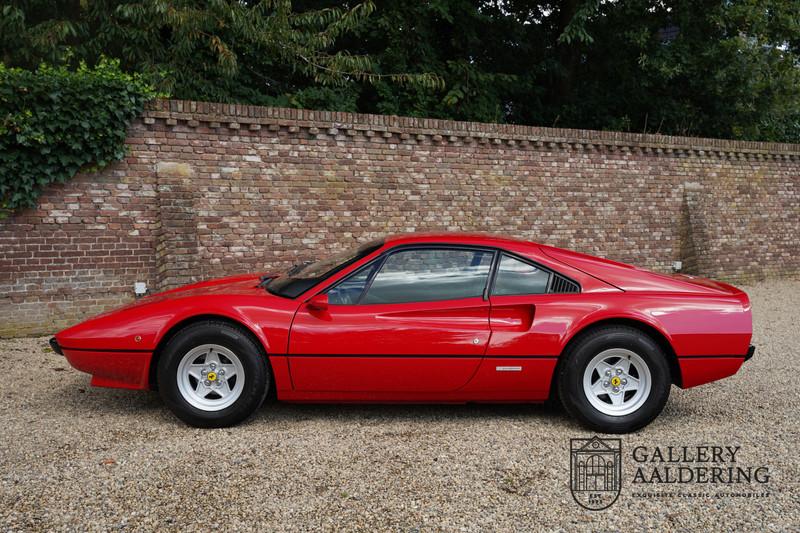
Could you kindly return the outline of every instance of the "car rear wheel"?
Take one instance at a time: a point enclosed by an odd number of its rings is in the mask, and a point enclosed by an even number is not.
[[[224,427],[236,424],[250,416],[263,402],[268,391],[269,370],[266,358],[257,345],[247,333],[233,325],[223,322],[207,321],[188,326],[176,334],[166,345],[158,363],[157,374],[160,393],[164,401],[176,416],[188,424],[198,427]]]
[[[670,369],[662,349],[651,337],[637,329],[625,326],[611,326],[592,331],[576,340],[564,355],[565,359],[559,370],[558,379],[558,392],[565,409],[582,424],[593,430],[608,433],[625,433],[642,428],[658,416],[668,399],[671,383]]]

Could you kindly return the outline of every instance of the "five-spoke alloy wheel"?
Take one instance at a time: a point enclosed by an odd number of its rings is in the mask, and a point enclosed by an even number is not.
[[[589,401],[598,411],[611,416],[621,416],[635,412],[646,402],[650,392],[651,377],[649,367],[639,355],[632,351],[620,348],[610,348],[596,355],[585,368],[583,380],[584,393]]]
[[[157,372],[159,390],[165,402],[178,417],[189,424],[200,427],[224,427],[236,424],[249,416],[264,402],[270,381],[267,359],[256,342],[246,331],[226,322],[206,321],[190,325],[178,332],[165,346],[159,360]]]
[[[180,393],[187,402],[198,409],[209,411],[219,411],[233,404],[239,397],[244,387],[245,377],[243,366],[239,358],[229,349],[217,344],[207,344],[191,349],[182,359],[178,366],[177,374],[178,386]]]
[[[650,423],[661,411],[667,401],[672,380],[666,355],[654,339],[638,329],[626,326],[608,326],[590,331],[576,339],[565,352],[557,375],[559,396],[566,410],[583,424],[593,430],[608,433],[622,433],[636,430]]]

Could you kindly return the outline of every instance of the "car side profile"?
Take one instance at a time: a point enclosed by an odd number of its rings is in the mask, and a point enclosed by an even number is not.
[[[378,240],[321,261],[298,265],[283,273],[243,275],[201,282],[144,298],[59,332],[50,342],[77,369],[91,374],[93,386],[157,390],[171,410],[186,423],[202,427],[232,426],[251,415],[271,392],[279,402],[541,402],[557,397],[570,415],[592,430],[612,433],[631,432],[651,422],[663,409],[673,384],[685,389],[733,375],[753,355],[751,307],[746,293],[727,284],[685,275],[668,275],[532,242],[493,236],[448,233],[400,235]]]

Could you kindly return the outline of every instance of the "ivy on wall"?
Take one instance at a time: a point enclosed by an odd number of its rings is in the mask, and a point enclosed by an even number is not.
[[[6,67],[0,62],[0,219],[24,208],[33,207],[44,188],[52,183],[63,183],[80,171],[96,170],[124,157],[126,132],[129,124],[142,111],[146,101],[158,96],[151,84],[139,75],[122,72],[117,61],[103,59],[91,68],[82,63],[75,69],[43,65],[34,71]]]

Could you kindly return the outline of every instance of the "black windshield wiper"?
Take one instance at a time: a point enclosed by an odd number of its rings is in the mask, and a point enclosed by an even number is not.
[[[278,276],[274,274],[267,274],[269,275],[264,275],[260,277],[260,281],[258,285],[259,288],[266,288],[272,280],[276,278]]]
[[[287,276],[291,276],[297,273],[301,270],[306,266],[313,263],[315,261],[307,260],[298,263],[292,266],[287,272]]]

